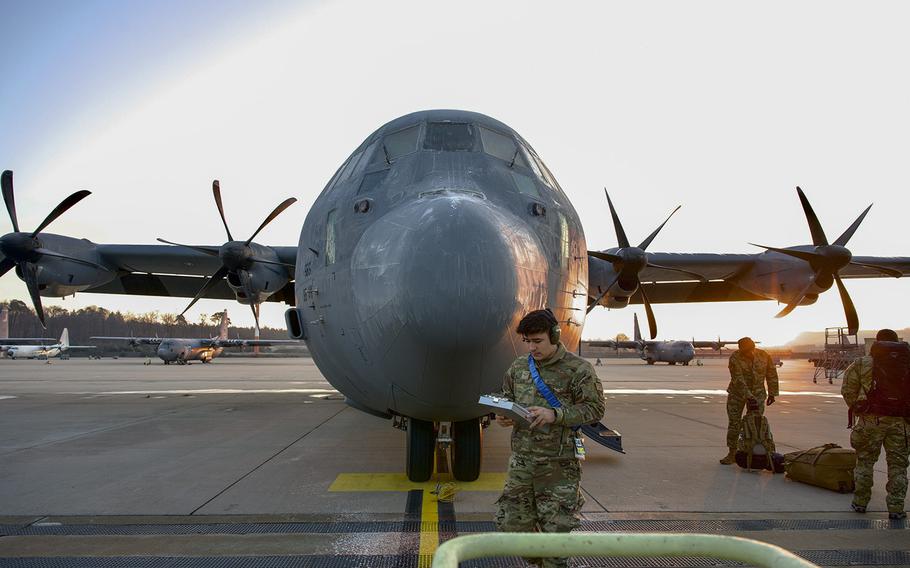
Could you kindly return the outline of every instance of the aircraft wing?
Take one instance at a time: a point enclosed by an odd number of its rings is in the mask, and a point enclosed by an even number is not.
[[[96,346],[77,346],[71,345],[66,347],[67,350],[78,349],[95,349],[98,347]]]
[[[164,338],[140,337],[123,337],[101,336],[93,336],[89,339],[96,340],[119,341],[128,342],[134,345],[144,344],[145,345],[157,345],[164,341]],[[69,347],[73,349],[73,346]]]
[[[777,300],[785,302],[794,289],[782,290],[773,288],[775,283],[790,275],[794,283],[800,280],[805,281],[811,273],[808,263],[774,252],[754,254],[668,253],[648,253],[648,263],[658,266],[647,266],[640,272],[640,281],[651,304],[667,303]],[[868,266],[884,268],[906,276],[910,274],[910,257],[886,257],[859,256],[851,258],[854,263],[844,267],[838,272],[843,279],[866,278],[887,278],[896,276]],[[614,281],[616,274],[611,264],[596,258],[589,258],[590,295],[596,296],[608,282]],[[630,303],[643,304],[640,288],[630,297]],[[702,281],[680,270],[705,277]]]
[[[302,345],[304,342],[297,340],[262,340],[240,339],[221,339],[213,341],[215,345],[221,347],[236,347],[259,346],[290,345]]]
[[[698,341],[694,340],[690,343],[696,348],[711,348],[719,350],[722,346],[729,345],[734,345],[739,342],[735,340],[731,341],[722,341],[718,340],[712,341]]]
[[[37,343],[48,344],[52,344],[59,340],[55,338],[5,338],[0,340],[0,345],[25,345]]]
[[[642,346],[642,342],[632,341],[621,341],[608,340],[604,341],[591,341],[587,342],[587,346],[598,347],[618,348],[627,349],[640,349]]]
[[[114,268],[118,275],[109,282],[88,288],[85,292],[153,296],[194,297],[209,277],[216,273],[222,266],[219,256],[210,256],[188,248],[165,245],[136,245],[115,244],[97,246],[97,251],[104,264]],[[206,292],[203,297],[213,299],[236,299],[235,295],[224,279]],[[296,262],[297,247],[270,247],[276,254],[280,262],[293,267]],[[270,296],[268,301],[293,302],[293,284]],[[217,250],[220,245],[201,245],[205,248]],[[288,268],[292,280],[294,268]]]

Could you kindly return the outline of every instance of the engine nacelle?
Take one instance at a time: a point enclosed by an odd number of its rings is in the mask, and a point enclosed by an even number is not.
[[[758,258],[750,270],[736,279],[736,284],[749,292],[786,304],[794,300],[805,290],[806,294],[800,302],[799,305],[809,305],[815,302],[820,294],[831,288],[834,282],[831,274],[821,274],[807,290],[806,287],[814,276],[814,269],[806,262],[774,254],[766,254]]]

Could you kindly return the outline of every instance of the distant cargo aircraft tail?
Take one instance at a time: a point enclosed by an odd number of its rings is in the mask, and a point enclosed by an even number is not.
[[[634,341],[641,342],[642,340],[639,324],[637,317],[637,314],[633,314],[634,320]]]
[[[60,344],[64,347],[69,347],[70,345],[69,341],[68,328],[64,328],[60,338]]]
[[[229,322],[227,312],[227,310],[223,310],[220,328],[220,332],[218,338],[219,339],[228,339],[228,332]]]

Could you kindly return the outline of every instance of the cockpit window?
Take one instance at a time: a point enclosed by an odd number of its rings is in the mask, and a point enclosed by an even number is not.
[[[419,134],[419,125],[404,129],[386,136],[383,141],[383,147],[389,161],[416,151]]]
[[[520,154],[518,146],[514,139],[508,136],[492,130],[482,127],[478,127],[481,137],[483,148],[486,153],[505,161],[514,166],[516,163],[521,166],[528,167]]]
[[[439,122],[431,122],[427,124],[427,129],[423,146],[423,149],[447,151],[473,151],[474,147],[474,127],[469,124],[461,123]]]

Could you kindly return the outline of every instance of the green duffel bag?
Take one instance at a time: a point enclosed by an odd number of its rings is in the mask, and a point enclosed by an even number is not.
[[[856,452],[852,449],[846,449],[834,444],[827,444],[823,446],[815,447],[807,450],[788,453],[784,455],[786,475],[789,479],[844,493],[854,492],[854,479],[853,475],[856,462]]]

